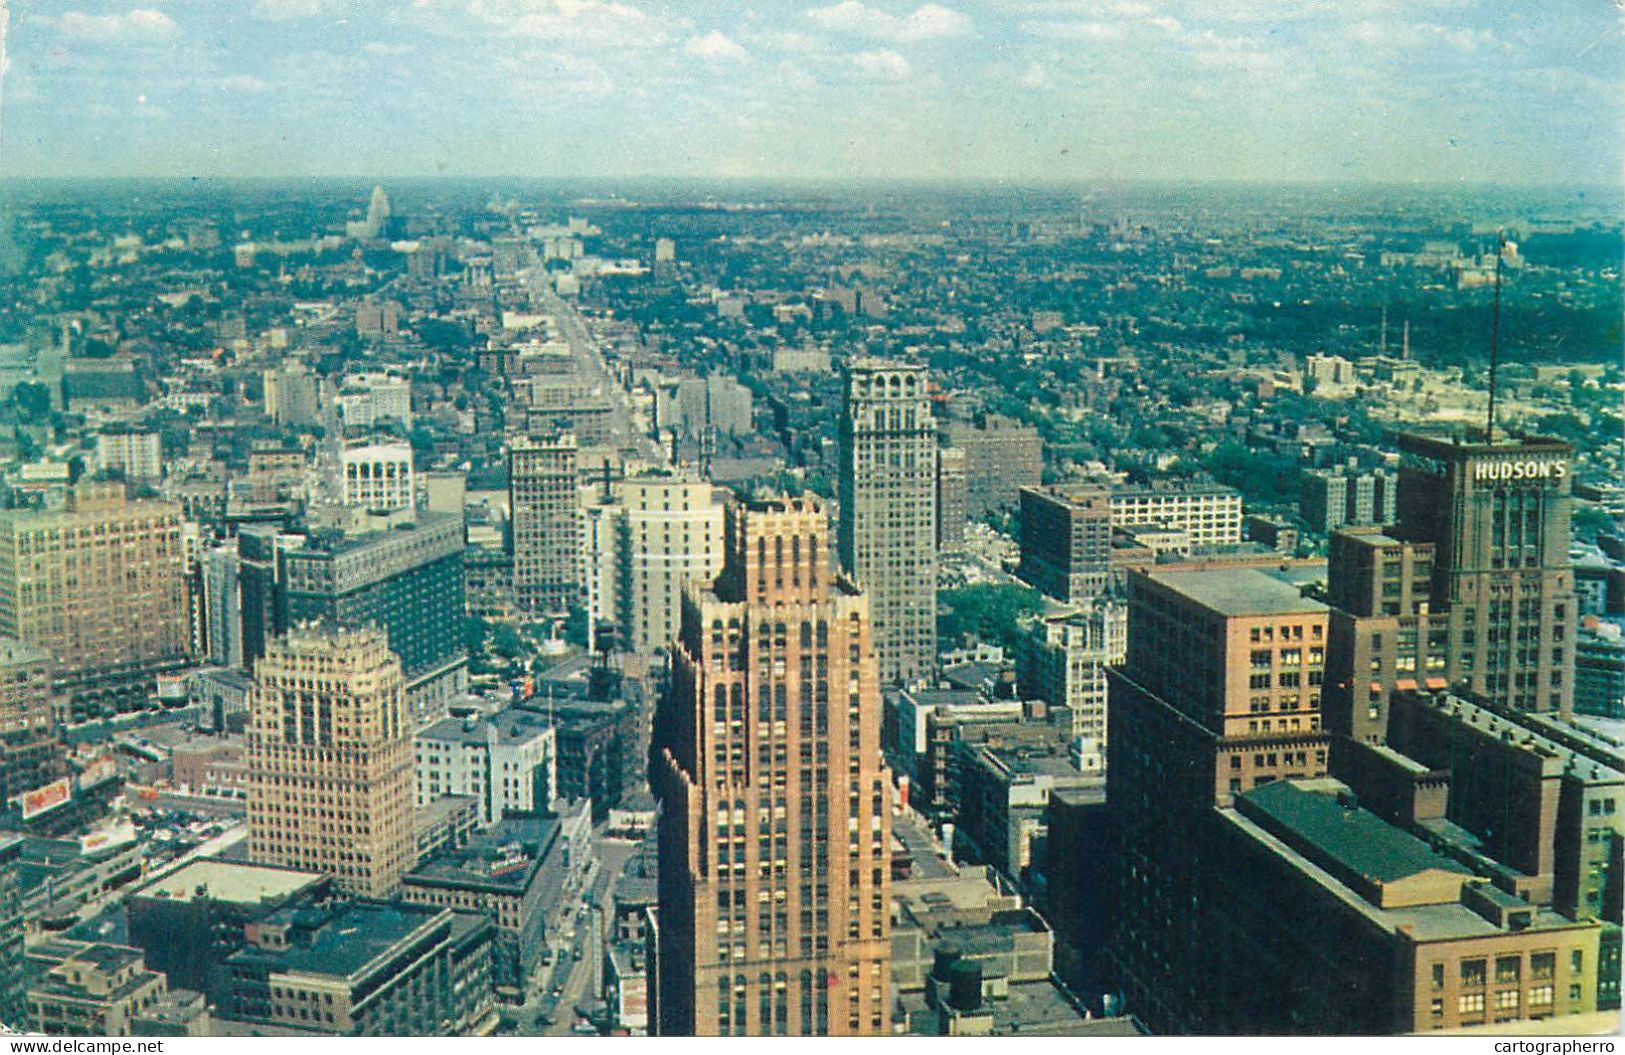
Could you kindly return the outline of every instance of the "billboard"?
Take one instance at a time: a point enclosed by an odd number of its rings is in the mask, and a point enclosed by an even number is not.
[[[25,821],[63,805],[69,801],[72,795],[71,786],[68,778],[62,778],[25,793],[21,797],[21,816]]]

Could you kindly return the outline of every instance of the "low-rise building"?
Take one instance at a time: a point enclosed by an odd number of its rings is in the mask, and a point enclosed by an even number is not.
[[[395,902],[336,901],[323,905],[300,903],[279,909],[253,927],[250,943],[226,959],[234,986],[219,1010],[223,1018],[328,1035],[393,1037],[465,1035],[489,1030],[494,1022],[490,956],[496,926],[482,914]]]
[[[446,718],[419,732],[415,738],[416,802],[421,809],[444,795],[467,795],[480,801],[481,824],[492,825],[510,811],[525,813],[545,809],[559,791],[557,730],[537,712],[509,709],[486,717]]]
[[[523,1001],[548,939],[548,911],[560,903],[568,871],[559,821],[545,816],[509,816],[462,846],[443,848],[422,862],[403,879],[403,896],[408,903],[484,913],[497,925],[493,948],[492,980],[497,997],[516,1003]]]

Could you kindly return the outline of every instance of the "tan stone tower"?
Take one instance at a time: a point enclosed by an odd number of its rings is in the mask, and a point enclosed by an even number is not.
[[[714,588],[689,587],[673,657],[672,687],[657,732],[656,782],[661,796],[658,1020],[662,1035],[876,1035],[890,1032],[890,778],[881,760],[879,681],[871,637],[868,598],[846,580],[831,576],[827,513],[818,498],[807,496],[731,506],[727,514],[724,569]]]
[[[884,683],[912,682],[932,672],[936,663],[936,474],[937,442],[926,368],[863,358],[847,364],[845,371],[845,404],[839,431],[840,452],[838,541],[840,562],[870,598],[873,611],[873,633]]]
[[[404,719],[404,681],[400,664],[381,631],[370,627],[358,630],[298,629],[273,643],[256,665],[248,738],[250,855],[258,862],[331,874],[345,890],[365,896],[384,897],[397,889],[402,874],[414,863],[412,734]]]

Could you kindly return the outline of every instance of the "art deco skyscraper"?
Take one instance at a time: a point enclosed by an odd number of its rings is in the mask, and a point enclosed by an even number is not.
[[[582,591],[580,501],[577,473],[577,445],[573,435],[565,434],[544,441],[526,437],[515,440],[509,460],[514,590],[517,607],[530,614],[566,613],[571,605],[579,602]]]
[[[1432,611],[1445,613],[1447,640],[1444,669],[1449,682],[1515,710],[1568,712],[1572,709],[1574,640],[1578,621],[1569,546],[1571,444],[1532,436],[1463,443],[1402,433],[1396,535],[1407,541],[1434,544]]]
[[[340,887],[363,896],[386,897],[398,887],[402,874],[415,862],[413,740],[404,713],[404,681],[400,663],[379,629],[337,630],[305,627],[273,642],[256,665],[247,742],[249,839],[251,856],[258,862],[331,874]]]
[[[870,598],[881,679],[888,684],[913,681],[934,668],[936,651],[936,441],[925,368],[862,358],[848,364],[845,373],[845,406],[840,425],[839,527],[838,540],[840,561]]]
[[[663,804],[660,823],[659,966],[656,1013],[663,1035],[871,1035],[889,1032],[890,855],[889,777],[881,761],[879,681],[871,642],[868,600],[847,578],[831,578],[825,511],[819,499],[809,496],[730,507],[726,521],[724,568],[713,589],[692,584],[685,595],[669,693],[660,716],[654,779]]]

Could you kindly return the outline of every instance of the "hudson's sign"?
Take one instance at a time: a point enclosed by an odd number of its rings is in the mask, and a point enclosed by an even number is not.
[[[1476,461],[1472,464],[1472,479],[1477,483],[1511,481],[1563,480],[1566,476],[1568,467],[1563,458],[1516,458]]]

